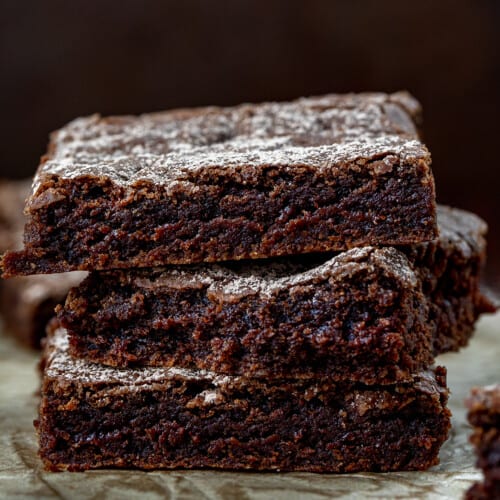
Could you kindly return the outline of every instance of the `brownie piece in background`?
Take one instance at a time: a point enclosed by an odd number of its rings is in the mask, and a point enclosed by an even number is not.
[[[434,331],[434,351],[436,355],[451,351],[456,351],[467,344],[474,330],[475,323],[481,313],[495,313],[496,307],[481,291],[480,283],[482,271],[486,261],[486,241],[487,225],[479,216],[464,210],[438,205],[437,214],[439,238],[430,242],[398,248],[404,252],[412,263],[417,274],[422,281],[424,294],[429,298],[430,318]]]
[[[77,285],[87,274],[83,272],[73,272],[54,275],[46,275],[19,277],[6,280],[0,280],[0,312],[6,331],[12,334],[26,346],[38,348],[42,337],[44,337],[47,323],[54,315],[54,310],[57,305],[64,301],[70,288]],[[0,180],[0,253],[21,247],[25,219],[23,213],[24,203],[29,194],[31,185],[31,179],[16,181]]]
[[[500,499],[500,384],[490,385],[490,386],[473,388],[466,402],[468,413],[467,417],[474,430],[470,440],[474,446],[477,456],[476,466],[482,470],[484,475],[484,481],[473,485],[466,494],[466,498],[471,500],[480,499]]]
[[[14,250],[22,247],[22,242],[25,219],[23,212],[24,205],[30,193],[32,179],[18,180],[0,180],[0,254],[8,250]]]
[[[290,102],[173,111],[136,116],[102,118],[97,115],[76,120],[52,135],[50,147],[38,170],[27,205],[28,221],[22,251],[5,254],[2,264],[5,276],[75,270],[99,270],[263,258],[312,252],[344,250],[355,246],[409,244],[430,240],[436,236],[435,192],[429,153],[420,141],[414,121],[420,105],[406,93],[329,95]]]
[[[445,386],[445,369],[439,368],[415,374],[410,382],[385,386],[367,386],[350,382],[337,384],[327,378],[272,381],[217,375],[211,372],[171,368],[118,369],[74,359],[67,353],[67,341],[64,330],[59,329],[50,339],[45,355],[42,395],[39,419],[36,424],[39,436],[40,455],[47,469],[74,471],[107,467],[154,469],[165,468],[206,468],[330,472],[423,470],[437,463],[439,448],[447,436],[450,425],[450,414],[446,406],[448,392]]]
[[[40,347],[41,340],[45,335],[45,330],[48,322],[54,315],[56,306],[64,302],[69,290],[80,283],[87,273],[83,272],[73,272],[50,275],[23,276],[0,281],[0,312],[6,331],[11,334],[25,345],[36,349]]]

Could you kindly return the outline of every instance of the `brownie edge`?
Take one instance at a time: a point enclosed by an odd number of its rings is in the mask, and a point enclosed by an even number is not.
[[[439,237],[433,241],[399,248],[408,258],[414,267],[416,274],[421,279],[424,294],[428,297],[430,310],[429,321],[434,331],[434,355],[457,350],[466,346],[474,331],[474,326],[480,314],[495,312],[496,306],[482,293],[480,283],[486,260],[486,243],[487,223],[475,214],[461,209],[438,205],[437,214]]]

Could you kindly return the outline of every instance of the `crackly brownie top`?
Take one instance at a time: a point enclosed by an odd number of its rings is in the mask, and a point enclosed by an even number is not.
[[[123,271],[111,271],[121,282],[134,284],[137,288],[156,290],[163,288],[188,289],[207,287],[207,294],[212,300],[235,301],[250,295],[259,295],[265,299],[269,299],[279,292],[297,286],[307,286],[322,280],[341,283],[345,279],[361,271],[373,272],[376,268],[382,269],[385,274],[399,280],[402,287],[408,290],[415,289],[418,285],[417,279],[405,256],[394,248],[361,247],[346,251],[322,263],[311,262],[305,258],[303,262],[282,260],[274,261],[266,265],[247,263],[234,263],[227,265],[219,264],[207,266],[202,265],[148,269],[138,269]]]
[[[168,185],[176,181],[184,181],[191,175],[206,169],[250,169],[261,165],[325,168],[357,161],[357,169],[373,159],[384,159],[387,165],[378,168],[381,174],[389,171],[395,162],[423,159],[429,160],[428,150],[416,139],[418,135],[415,124],[419,114],[419,104],[407,93],[390,94],[370,93],[365,94],[330,95],[280,103],[247,104],[226,108],[211,107],[188,110],[178,110],[141,115],[103,118],[98,115],[77,119],[53,134],[48,154],[39,168],[36,189],[45,177],[53,175],[68,178],[91,176],[108,179],[120,185],[129,185],[139,181],[149,181],[159,185]]]
[[[469,258],[477,253],[481,253],[485,250],[486,242],[485,238],[488,228],[487,224],[478,216],[470,212],[463,210],[442,205],[437,205],[437,216],[439,235],[439,241],[442,246],[453,246],[454,249],[461,252],[465,258]]]
[[[167,384],[171,381],[199,382],[209,382],[210,389],[200,389],[200,394],[193,394],[192,404],[202,406],[220,403],[224,400],[226,393],[230,393],[232,388],[254,387],[271,388],[273,384],[268,384],[263,380],[238,376],[220,375],[210,371],[165,367],[114,368],[74,358],[68,353],[68,339],[66,330],[60,327],[54,322],[49,337],[49,342],[46,347],[44,375],[45,380],[52,380],[63,383],[74,383],[94,387],[98,394],[101,388],[104,395],[121,394],[125,391],[136,391],[160,384]],[[352,410],[362,414],[369,410],[386,409],[398,395],[392,395],[406,389],[432,395],[444,394],[447,390],[437,380],[433,368],[414,374],[412,383],[384,387],[388,390],[372,388],[347,382],[338,386]],[[303,385],[299,385],[296,389],[302,392],[305,386],[312,396],[325,390],[334,390],[337,385],[326,380],[312,380]],[[293,388],[294,379],[281,381],[289,388]]]

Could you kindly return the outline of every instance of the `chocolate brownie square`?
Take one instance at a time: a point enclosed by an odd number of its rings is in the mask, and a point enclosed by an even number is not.
[[[436,238],[435,192],[429,152],[419,140],[415,120],[420,106],[406,93],[329,95],[282,103],[247,104],[231,108],[208,108],[172,111],[147,115],[103,118],[97,115],[78,119],[52,135],[50,146],[38,170],[26,208],[28,216],[23,251],[6,253],[2,262],[4,276],[76,270],[101,270],[260,258],[349,249],[354,246],[412,244]]]
[[[70,352],[74,356],[113,366],[151,365],[206,369],[219,373],[270,378],[321,376],[333,380],[349,380],[367,383],[392,383],[407,379],[432,363],[432,331],[428,321],[428,305],[421,291],[421,285],[405,256],[393,248],[364,247],[349,250],[318,264],[311,258],[242,264],[191,266],[94,272],[78,287],[71,291],[64,307],[58,307],[58,320],[69,330]]]
[[[442,368],[415,374],[411,381],[387,386],[367,386],[350,382],[339,385],[328,378],[310,379],[267,380],[221,375],[206,371],[195,371],[172,367],[125,369],[111,368],[75,359],[68,354],[64,330],[57,330],[47,348],[39,418],[37,422],[41,457],[47,469],[75,471],[108,467],[152,469],[201,468],[329,472],[423,470],[437,463],[439,449],[447,436],[450,425],[450,414],[446,406],[448,392],[445,386],[445,372]]]

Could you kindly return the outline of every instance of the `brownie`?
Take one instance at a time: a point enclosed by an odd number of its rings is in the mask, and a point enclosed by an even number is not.
[[[6,253],[2,262],[4,276],[83,270],[101,270],[260,258],[316,252],[344,250],[355,246],[409,244],[430,240],[436,236],[435,194],[429,152],[419,140],[414,120],[420,107],[408,94],[385,94],[329,95],[283,103],[247,104],[232,108],[208,108],[172,111],[147,115],[103,118],[97,115],[76,120],[52,135],[50,146],[36,174],[33,189],[26,206],[28,217],[24,238],[24,250]]]
[[[497,481],[495,484],[478,483],[474,483],[466,493],[464,498],[467,500],[500,500],[500,482]]]
[[[77,285],[87,274],[81,271],[54,275],[46,275],[19,277],[8,280],[0,280],[0,312],[7,332],[11,333],[25,345],[35,348],[39,348],[41,339],[45,334],[45,328],[48,322],[54,315],[54,307],[64,301],[70,288]],[[24,203],[30,192],[31,179],[15,181],[0,180],[0,252],[22,246],[22,235],[25,220],[23,214]]]
[[[439,237],[436,241],[398,248],[405,253],[414,266],[415,271],[422,281],[424,294],[429,298],[430,315],[429,319],[434,331],[434,351],[436,355],[451,351],[456,351],[467,344],[474,330],[474,325],[480,313],[493,312],[497,309],[488,298],[481,293],[480,284],[481,272],[486,262],[486,241],[487,225],[482,219],[470,212],[441,205],[437,206],[437,214]]]
[[[469,499],[500,499],[500,384],[490,385],[491,386],[473,388],[469,397],[465,402],[468,409],[468,419],[474,430],[470,440],[474,446],[478,457],[476,464],[484,473],[484,482],[474,484],[465,496]]]
[[[446,406],[448,392],[445,386],[445,369],[416,373],[411,381],[389,386],[367,386],[350,382],[339,385],[328,378],[269,381],[244,377],[225,376],[206,371],[193,371],[175,367],[125,369],[111,368],[74,359],[68,353],[64,330],[58,329],[49,343],[46,354],[39,419],[36,423],[40,446],[40,455],[47,469],[76,471],[106,467],[153,469],[168,468],[207,468],[331,472],[423,470],[437,463],[439,448],[447,437],[451,416]]]
[[[253,264],[213,265],[123,270],[93,273],[77,288],[71,290],[64,308],[58,307],[58,319],[70,333],[71,355],[113,366],[170,366],[205,369],[219,373],[269,378],[325,376],[333,380],[353,380],[368,383],[390,383],[411,378],[413,373],[431,364],[433,359],[431,330],[427,322],[428,310],[419,282],[403,254],[392,248],[363,247],[346,251],[321,264],[313,264],[306,259],[286,260]]]

